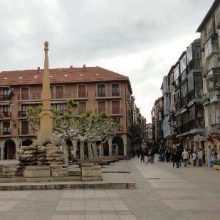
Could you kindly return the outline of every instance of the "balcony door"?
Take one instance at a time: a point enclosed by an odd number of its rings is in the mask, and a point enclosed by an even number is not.
[[[58,99],[63,99],[64,97],[64,87],[62,86],[56,86],[55,89],[55,98]]]
[[[28,87],[24,87],[22,88],[21,89],[21,100],[28,100],[29,98],[29,88]]]
[[[104,112],[105,114],[106,110],[106,101],[98,101],[98,113]]]
[[[98,84],[97,87],[97,93],[98,97],[105,97],[106,95],[106,93],[105,84]]]
[[[10,125],[10,121],[4,121],[3,124],[3,135],[10,135],[11,133]]]
[[[120,101],[112,101],[112,114],[120,114]]]
[[[112,84],[112,96],[120,96],[120,91],[119,84]]]
[[[25,135],[29,133],[29,126],[28,121],[21,121],[21,135]]]
[[[86,85],[81,84],[83,85],[78,85],[78,98],[85,98],[86,96]]]

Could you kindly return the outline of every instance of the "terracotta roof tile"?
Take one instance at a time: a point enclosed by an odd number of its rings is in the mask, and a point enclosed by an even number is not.
[[[62,68],[50,69],[50,79],[51,83],[56,83],[60,82],[64,83],[81,82],[89,82],[110,81],[114,80],[121,81],[128,81],[130,85],[129,79],[128,77],[100,67],[89,67],[75,68],[71,67],[69,68]],[[43,69],[37,70],[38,69],[34,70],[24,70],[6,71],[2,71],[0,74],[0,85],[2,86],[9,85],[40,84],[42,83],[42,77]]]

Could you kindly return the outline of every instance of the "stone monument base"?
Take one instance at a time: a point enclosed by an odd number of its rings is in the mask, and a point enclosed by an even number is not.
[[[0,177],[13,177],[15,176],[19,166],[19,162],[17,161],[10,161],[2,162],[1,160],[0,165]]]
[[[63,177],[68,176],[68,168],[64,166],[58,165],[51,165],[50,168],[51,177]]]
[[[102,175],[101,167],[100,165],[88,164],[81,164],[81,173],[82,181],[101,181],[103,180]]]
[[[49,178],[50,176],[50,167],[48,166],[29,166],[25,167],[25,168],[23,172],[23,177],[28,178]]]

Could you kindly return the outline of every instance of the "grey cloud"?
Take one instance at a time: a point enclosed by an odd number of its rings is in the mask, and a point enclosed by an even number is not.
[[[101,57],[108,59],[113,59],[114,57],[125,56],[146,50],[153,51],[156,46],[165,44],[187,33],[194,33],[199,24],[212,3],[213,2],[209,0],[111,0],[21,0],[0,0],[0,17],[1,21],[0,26],[1,31],[0,40],[0,70],[36,68],[42,65],[43,41],[47,39],[50,43],[50,58],[52,67],[61,67],[72,65],[74,66],[89,63],[95,65]],[[149,52],[149,57],[146,57],[146,64],[142,66],[138,66],[127,73],[123,72],[131,78],[133,88],[148,84],[147,78],[150,76],[159,85],[163,75],[167,72],[169,68],[165,63],[158,64],[158,60],[151,56]],[[150,89],[157,95],[158,87],[154,89]],[[149,88],[145,88],[145,95],[149,92]],[[160,53],[165,56],[165,52],[161,51]],[[112,66],[113,70],[119,68]],[[141,93],[137,94],[143,97]],[[122,65],[118,62],[118,66]],[[126,69],[122,67],[119,69]]]

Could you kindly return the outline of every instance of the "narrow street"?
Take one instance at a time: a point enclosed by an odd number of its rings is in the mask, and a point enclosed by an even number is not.
[[[107,178],[113,178],[117,177],[129,179],[136,182],[136,189],[132,190],[62,190],[28,191],[0,191],[0,220],[10,220],[14,219],[23,220],[35,220],[39,219],[44,220],[101,220],[164,220],[208,220],[206,219],[218,220],[220,215],[220,184],[220,173],[211,169],[204,167],[191,167],[172,168],[172,163],[158,163],[145,165],[140,163],[137,158],[129,161],[121,161],[105,169],[117,171],[129,171],[132,173],[115,173]],[[109,175],[106,172],[105,176]]]

